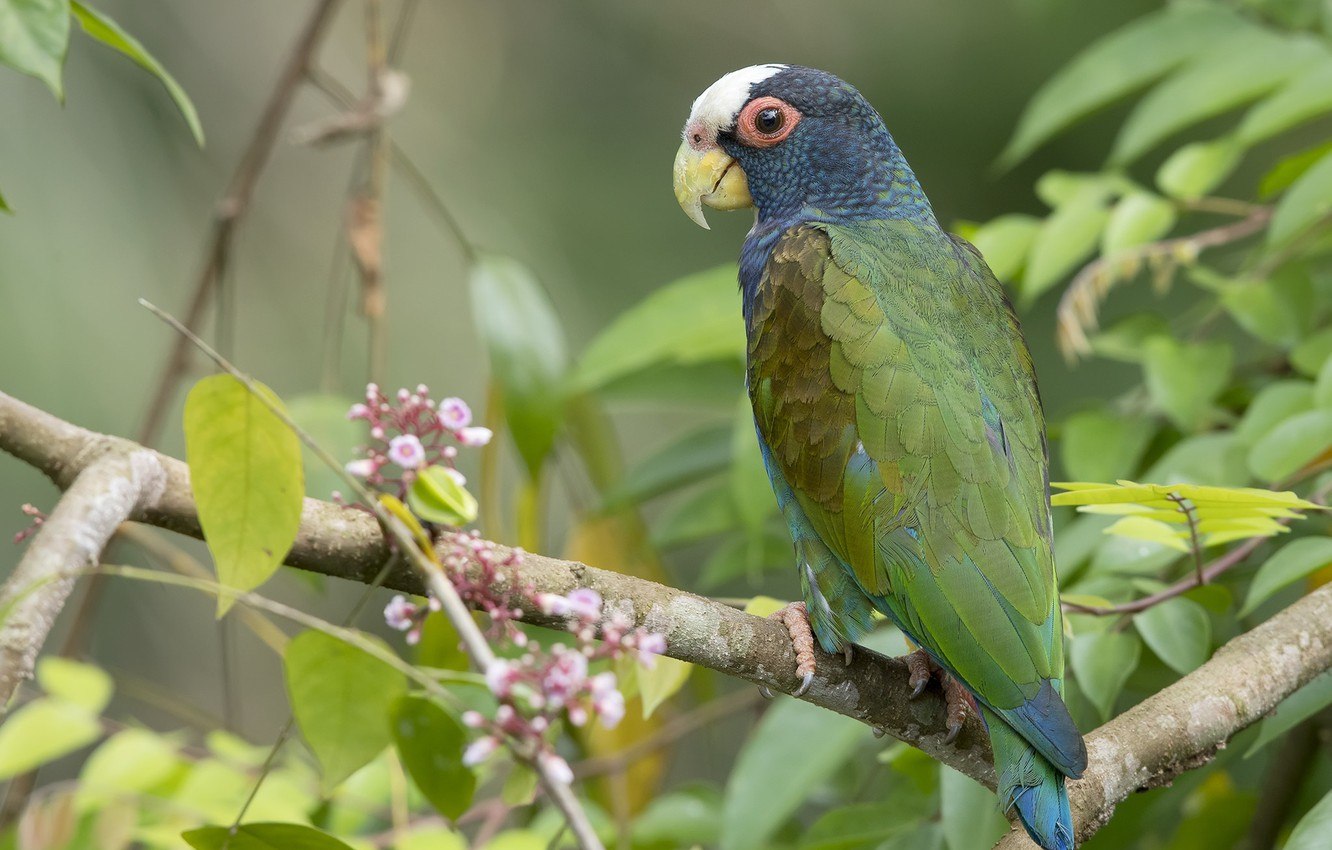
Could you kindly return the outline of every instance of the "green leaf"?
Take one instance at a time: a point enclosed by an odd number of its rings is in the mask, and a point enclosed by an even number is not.
[[[472,266],[471,291],[476,325],[489,350],[493,375],[501,393],[506,421],[531,480],[537,479],[563,421],[568,363],[564,334],[550,299],[533,273],[517,260],[488,254]]]
[[[1243,443],[1251,446],[1286,419],[1313,408],[1313,385],[1306,381],[1298,380],[1285,380],[1275,382],[1265,387],[1253,398],[1234,431]]]
[[[940,811],[946,846],[951,850],[971,850],[993,846],[1009,828],[1008,822],[1001,814],[994,794],[969,777],[941,764],[940,787]]]
[[[406,683],[402,673],[348,643],[319,631],[306,631],[291,639],[284,654],[286,682],[293,713],[305,739],[321,765],[324,790],[329,791],[380,753],[390,743],[390,729],[386,719],[398,698],[406,692]]]
[[[1243,756],[1247,758],[1268,744],[1319,712],[1332,703],[1332,672],[1325,672],[1280,702],[1276,708],[1262,723],[1257,737]]]
[[[392,850],[468,850],[468,845],[465,837],[447,827],[427,825],[413,829],[400,837],[395,837]]]
[[[763,572],[781,568],[789,570],[794,565],[790,537],[784,532],[752,531],[729,536],[722,545],[717,548],[704,564],[699,580],[701,589],[714,589],[733,579],[748,575],[751,585],[755,585]]]
[[[1248,147],[1271,138],[1332,109],[1332,62],[1325,61],[1296,77],[1283,88],[1254,106],[1245,116],[1236,132],[1238,143]]]
[[[596,396],[609,403],[637,404],[652,408],[664,407],[674,410],[693,408],[729,409],[744,385],[744,359],[726,359],[687,364],[667,362],[652,365],[611,380],[597,389]]]
[[[1312,286],[1307,273],[1297,269],[1288,269],[1265,281],[1238,282],[1226,285],[1221,294],[1221,304],[1238,324],[1251,334],[1274,345],[1289,346],[1296,344],[1306,333],[1316,314]]]
[[[707,427],[688,433],[657,451],[627,471],[622,479],[605,494],[604,502],[607,507],[617,507],[636,504],[722,472],[730,465],[732,458],[732,427],[727,425]]]
[[[1110,717],[1117,699],[1129,677],[1137,667],[1141,652],[1141,642],[1133,632],[1106,632],[1078,634],[1071,643],[1070,658],[1080,688],[1096,709],[1103,721]]]
[[[36,678],[43,690],[49,695],[79,705],[92,714],[100,714],[110,700],[113,690],[113,683],[110,676],[99,667],[56,656],[49,656],[39,659],[36,668]]]
[[[204,536],[216,566],[220,584],[246,592],[264,583],[280,566],[295,539],[299,527],[304,489],[298,437],[243,383],[227,373],[204,378],[192,388],[185,402],[184,427],[191,483]],[[218,597],[218,616],[225,614],[235,600],[229,597]],[[275,404],[281,403],[271,390],[256,382],[257,391]]]
[[[393,738],[404,767],[415,785],[438,812],[452,822],[470,807],[476,785],[475,773],[461,763],[466,733],[459,723],[447,712],[428,698],[410,695],[399,698],[392,708],[391,718]]]
[[[1160,659],[1177,672],[1187,674],[1203,664],[1209,656],[1211,647],[1211,620],[1201,605],[1187,598],[1177,597],[1155,605],[1134,616],[1133,623],[1146,644]]]
[[[1145,96],[1124,123],[1111,152],[1110,163],[1122,166],[1132,162],[1169,136],[1194,124],[1254,100],[1278,87],[1295,75],[1306,70],[1326,55],[1314,40],[1303,37],[1280,37],[1255,28],[1249,28],[1217,41],[1205,52]]]
[[[0,780],[7,779],[69,754],[97,740],[101,733],[101,726],[96,715],[80,705],[60,698],[39,698],[24,705],[9,715],[0,727]]]
[[[1025,263],[1029,251],[1041,227],[1041,221],[1033,216],[1020,214],[1008,214],[995,219],[980,227],[969,240],[979,250],[998,279],[1005,282],[1013,282]]]
[[[1319,373],[1313,392],[1313,403],[1321,408],[1332,408],[1332,357],[1329,357],[1324,363]]]
[[[1332,791],[1328,791],[1323,797],[1298,823],[1283,846],[1283,850],[1327,850],[1329,834],[1332,834]]]
[[[722,815],[720,847],[724,850],[751,850],[770,846],[770,840],[780,826],[816,788],[832,776],[855,751],[868,743],[867,728],[855,721],[796,700],[784,699],[774,704],[764,715],[742,747],[726,785]]]
[[[310,826],[293,823],[247,823],[234,828],[211,826],[184,832],[181,837],[195,850],[353,850],[350,846],[335,838]]]
[[[1265,200],[1280,194],[1286,190],[1305,173],[1332,151],[1332,141],[1327,141],[1281,159],[1262,179],[1259,189],[1259,196]]]
[[[1267,235],[1268,245],[1273,247],[1282,246],[1303,234],[1318,222],[1325,222],[1332,211],[1332,153],[1328,153],[1298,178],[1282,198],[1275,209]]]
[[[63,102],[62,68],[68,46],[70,10],[70,0],[6,0],[0,3],[0,62],[46,83],[58,100]]]
[[[1155,430],[1151,422],[1141,417],[1122,416],[1105,410],[1093,410],[1074,414],[1065,422],[1060,439],[1060,455],[1065,473],[1074,479],[1086,481],[1110,481],[1127,476],[1133,473]]]
[[[1169,323],[1158,313],[1136,313],[1119,320],[1097,333],[1091,340],[1093,351],[1100,357],[1123,362],[1138,363],[1144,359],[1143,344],[1146,340],[1159,335],[1168,334],[1170,330]]]
[[[1094,43],[1043,85],[1024,110],[1013,137],[999,158],[999,165],[1007,169],[1030,154],[1034,149],[1079,119],[1135,91],[1156,80],[1200,50],[1211,46],[1217,39],[1245,26],[1234,13],[1209,3],[1179,3],[1140,18]]]
[[[1139,191],[1126,195],[1117,202],[1111,214],[1102,237],[1101,246],[1102,253],[1110,257],[1121,251],[1155,241],[1170,232],[1177,220],[1174,205],[1169,201],[1149,192]]]
[[[1255,575],[1244,603],[1239,613],[1239,617],[1245,617],[1277,593],[1292,584],[1303,579],[1332,561],[1332,537],[1307,537],[1290,541],[1264,562]]]
[[[476,519],[478,508],[477,499],[453,477],[447,469],[439,466],[432,466],[419,471],[408,494],[408,503],[414,513],[423,520],[458,527],[464,526]]]
[[[817,820],[801,838],[798,850],[876,850],[886,841],[900,836],[917,828],[923,819],[933,808],[934,801],[924,794],[912,793],[914,789],[894,787],[891,799],[883,802],[842,805],[829,811]],[[989,794],[992,806],[995,797]]]
[[[1230,176],[1243,158],[1246,149],[1235,140],[1229,137],[1207,142],[1196,142],[1180,148],[1163,163],[1156,175],[1157,184],[1168,196],[1189,200],[1197,199],[1209,193]]]
[[[1094,252],[1111,214],[1106,206],[1110,193],[1106,187],[1096,184],[1088,184],[1079,190],[1072,199],[1061,205],[1046,219],[1033,243],[1021,289],[1021,298],[1025,304],[1031,304],[1044,292],[1056,284]]]
[[[1318,375],[1323,365],[1332,355],[1332,327],[1328,327],[1313,334],[1304,340],[1291,351],[1290,358],[1291,363],[1300,373],[1313,378]]]
[[[93,807],[127,795],[147,792],[164,782],[174,774],[181,762],[175,744],[163,736],[145,729],[127,728],[115,734],[91,754],[81,770],[79,794],[82,808]]]
[[[1144,368],[1146,384],[1154,403],[1184,430],[1195,430],[1202,427],[1212,415],[1211,400],[1228,385],[1233,359],[1233,350],[1224,342],[1181,343],[1168,336],[1159,336],[1146,341]]]
[[[294,398],[287,403],[288,414],[298,427],[311,436],[314,442],[335,458],[350,459],[358,446],[365,442],[366,430],[364,423],[348,419],[348,412],[354,401],[341,396],[328,394],[308,394]],[[330,469],[309,449],[302,444],[302,454],[307,496],[326,500],[334,490],[344,490],[346,485],[337,471]]]
[[[1291,417],[1283,421],[1255,443],[1249,455],[1249,467],[1257,478],[1268,481],[1278,481],[1296,472],[1318,457],[1332,445],[1332,409],[1315,409]]]
[[[734,265],[726,265],[685,277],[662,287],[619,316],[595,338],[581,357],[575,373],[574,383],[580,390],[591,390],[648,367],[665,363],[686,365],[718,360],[743,361],[746,346]]]
[[[638,673],[639,691],[641,696],[643,717],[648,719],[660,705],[680,690],[688,680],[694,669],[692,664],[665,656],[657,656],[652,667],[639,666]]]
[[[533,769],[521,763],[515,763],[505,779],[501,794],[502,801],[507,805],[514,807],[530,805],[534,801],[539,783],[539,777]]]
[[[699,845],[716,846],[721,815],[721,797],[711,785],[695,784],[657,797],[633,820],[632,833],[635,848],[641,847],[656,850],[671,850]]]
[[[197,144],[202,147],[204,143],[204,133],[195,107],[183,89],[166,69],[133,37],[108,16],[75,0],[70,1],[70,10],[88,35],[126,56],[160,80],[183,116]]]

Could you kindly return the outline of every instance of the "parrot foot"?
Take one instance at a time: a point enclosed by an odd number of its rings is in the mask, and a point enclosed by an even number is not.
[[[923,649],[918,649],[905,656],[905,662],[908,668],[909,676],[908,682],[912,687],[911,699],[915,699],[921,695],[932,678],[938,678],[944,694],[948,732],[943,743],[950,744],[956,739],[964,725],[972,704],[972,697],[953,677],[935,663]]]
[[[816,665],[814,650],[814,639],[805,604],[801,602],[793,602],[768,617],[782,623],[790,635],[796,658],[796,673],[801,679],[801,683],[790,695],[797,697],[804,695],[811,685],[815,675]],[[760,686],[760,691],[767,698],[771,698],[771,692]]]

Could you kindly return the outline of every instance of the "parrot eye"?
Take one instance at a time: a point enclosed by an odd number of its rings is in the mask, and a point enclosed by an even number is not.
[[[799,111],[781,99],[769,96],[757,97],[744,107],[738,117],[735,131],[740,141],[751,147],[768,148],[777,145],[789,136],[801,118]]]
[[[780,110],[774,107],[769,107],[758,112],[755,117],[754,124],[756,130],[765,135],[773,135],[779,130],[784,122],[783,116]]]

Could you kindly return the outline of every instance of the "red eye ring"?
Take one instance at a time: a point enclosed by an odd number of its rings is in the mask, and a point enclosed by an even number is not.
[[[799,111],[785,101],[775,97],[763,96],[750,101],[741,111],[737,119],[735,132],[741,142],[754,148],[770,148],[785,140],[794,130],[802,116]]]

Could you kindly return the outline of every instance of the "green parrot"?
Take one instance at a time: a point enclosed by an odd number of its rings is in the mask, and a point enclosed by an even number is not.
[[[1086,769],[1086,747],[1062,699],[1065,650],[1052,547],[1046,438],[1031,356],[1001,286],[975,247],[941,229],[915,176],[877,113],[856,89],[829,73],[793,65],[769,64],[723,75],[694,102],[674,166],[675,195],[687,214],[705,228],[702,205],[720,209],[757,208],[756,222],[741,250],[739,277],[748,342],[747,385],[764,463],[792,538],[804,599],[788,626],[809,628],[828,652],[845,651],[872,627],[872,612],[884,614],[921,648],[910,660],[917,691],[928,681],[928,662],[972,696],[991,736],[1001,801],[1045,850],[1073,848],[1074,828],[1064,781]],[[813,652],[799,653],[806,688],[813,675]]]

